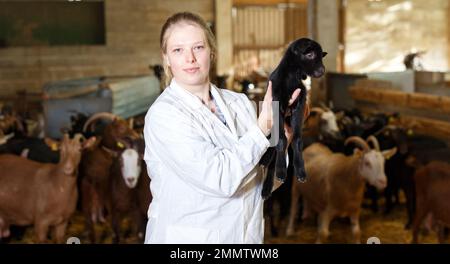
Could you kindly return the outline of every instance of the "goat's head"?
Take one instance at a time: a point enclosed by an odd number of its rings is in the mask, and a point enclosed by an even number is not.
[[[299,65],[303,70],[302,74],[305,74],[312,77],[317,78],[321,77],[325,72],[325,68],[323,64],[322,59],[328,54],[322,51],[322,48],[319,43],[307,38],[302,38],[295,41],[290,45],[288,50],[295,55],[295,63]],[[306,76],[302,76],[302,79],[306,79]]]
[[[108,124],[104,131],[103,136],[103,142],[102,140],[103,145],[111,149],[118,151],[123,150],[124,146],[132,144],[131,142],[139,138],[139,134],[131,128],[129,124],[126,120],[122,119],[115,119],[112,123]]]
[[[141,165],[142,157],[135,148],[128,148],[123,151],[119,157],[122,176],[125,183],[128,188],[134,188],[137,184],[140,175],[141,169]]]
[[[313,134],[314,132],[333,139],[340,140],[342,139],[342,137],[337,124],[336,119],[336,115],[330,110],[325,110],[319,107],[315,107],[311,109],[309,118],[305,122],[305,129],[310,130]]]
[[[403,155],[407,154],[408,150],[408,138],[407,131],[403,128],[391,125],[386,125],[383,129],[379,131],[375,134],[380,140],[380,142],[384,143],[383,146],[385,148],[396,146],[398,148],[398,152]]]
[[[371,136],[367,140],[373,143],[375,149],[370,149],[368,143],[359,137],[349,137],[345,142],[345,146],[351,142],[355,144],[362,149],[354,148],[354,155],[358,157],[359,161],[358,170],[361,176],[370,184],[374,186],[378,189],[384,189],[387,185],[387,179],[385,174],[384,167],[385,159],[389,159],[391,157],[396,153],[397,149],[395,148],[388,150],[384,151],[380,151],[378,142],[375,137]]]
[[[77,134],[71,139],[69,138],[69,134],[65,133],[62,140],[60,144],[60,162],[63,166],[63,170],[64,174],[69,175],[76,176],[76,170],[79,164],[81,157],[82,150],[85,148],[88,148],[95,144],[96,138],[92,137],[87,140],[85,140],[82,134]]]

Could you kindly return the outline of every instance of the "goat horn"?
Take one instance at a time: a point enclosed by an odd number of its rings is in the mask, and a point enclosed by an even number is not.
[[[322,108],[318,107],[314,107],[313,108],[312,107],[310,111],[311,113],[313,112],[317,112],[315,113],[321,114],[325,112]]]
[[[332,110],[328,108],[325,104],[326,103],[321,102],[318,104],[322,107],[321,108],[325,109],[325,111],[330,111]]]
[[[112,121],[117,118],[118,118],[118,116],[114,114],[107,112],[101,112],[93,115],[87,120],[83,127],[83,133],[86,133],[86,131],[91,123],[98,119],[103,118],[109,119]]]
[[[134,118],[130,118],[129,121],[129,128],[132,129],[133,129],[134,125]]]
[[[380,146],[378,141],[376,137],[372,135],[371,135],[367,138],[366,142],[367,140],[367,143],[370,143],[370,141],[373,145],[375,150],[379,151],[380,153]]]
[[[370,149],[366,141],[365,142],[362,138],[355,136],[353,136],[346,139],[344,145],[346,145],[352,142],[363,149],[363,151],[369,151]]]

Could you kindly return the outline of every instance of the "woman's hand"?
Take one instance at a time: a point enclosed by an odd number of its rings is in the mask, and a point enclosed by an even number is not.
[[[263,101],[262,106],[261,112],[258,119],[258,125],[263,133],[267,136],[269,135],[273,125],[272,101],[272,82],[270,81]],[[292,128],[290,128],[288,124],[284,124],[285,131],[285,135],[288,141],[288,146],[292,140],[293,134]],[[289,106],[291,106],[296,100],[300,94],[301,90],[298,88],[293,93],[289,101]]]
[[[264,134],[267,137],[270,133],[271,129],[273,125],[272,103],[272,82],[270,81],[261,107],[261,111],[259,116],[258,119],[258,125],[261,130]]]
[[[287,139],[287,146],[289,146],[292,141],[293,137],[293,130],[287,122],[284,122],[284,127],[285,135]],[[292,95],[290,100],[289,101],[289,106],[291,106],[296,100],[300,94],[301,93],[301,89],[299,88],[297,88]],[[288,115],[290,114],[289,112]],[[307,105],[306,107],[308,107]]]

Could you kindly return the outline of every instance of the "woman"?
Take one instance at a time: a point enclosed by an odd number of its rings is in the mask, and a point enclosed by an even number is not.
[[[261,113],[257,119],[255,109],[245,95],[218,88],[210,83],[209,78],[210,67],[216,52],[213,35],[203,19],[194,14],[185,12],[176,14],[169,18],[162,28],[160,42],[165,73],[168,86],[151,107],[146,115],[144,133],[146,148],[144,157],[151,180],[151,189],[153,200],[150,206],[145,243],[262,243],[264,230],[263,217],[263,202],[261,195],[263,177],[257,173],[257,164],[269,146],[268,136],[272,126],[271,85],[269,85],[264,101]],[[292,104],[300,92],[298,88],[291,98]],[[287,133],[288,139],[293,136]]]

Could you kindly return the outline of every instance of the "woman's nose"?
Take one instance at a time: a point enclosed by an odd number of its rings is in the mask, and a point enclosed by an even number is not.
[[[192,63],[196,61],[196,60],[193,50],[188,50],[186,57],[186,61],[189,63]]]

